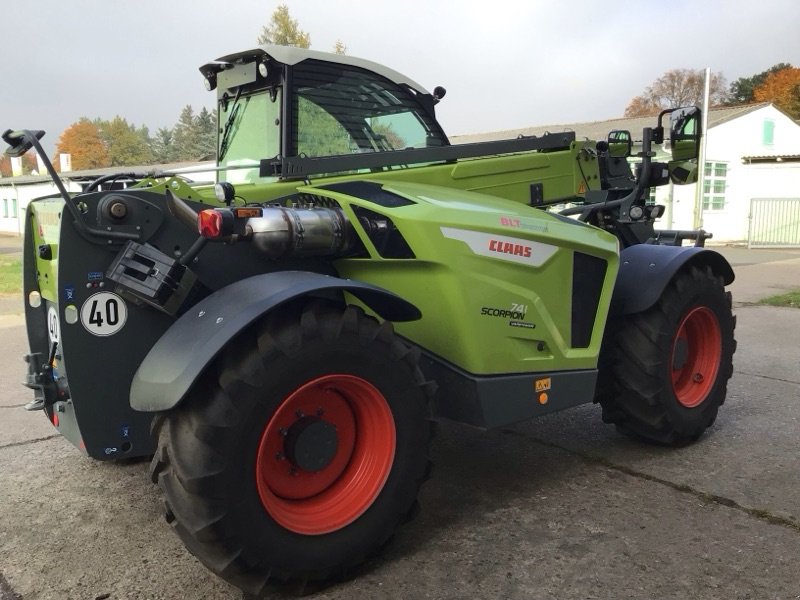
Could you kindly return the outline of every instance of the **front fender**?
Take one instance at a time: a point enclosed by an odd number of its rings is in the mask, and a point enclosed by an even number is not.
[[[130,403],[133,410],[149,412],[168,410],[178,405],[205,368],[232,338],[267,312],[293,299],[316,292],[333,291],[347,291],[362,301],[384,319],[392,321],[406,321],[419,319],[421,315],[416,307],[393,293],[370,284],[308,272],[288,271],[259,275],[242,280],[221,289],[199,302],[176,321],[153,346],[133,376],[130,394]]]
[[[639,244],[623,249],[620,255],[620,267],[614,289],[610,310],[610,317],[618,317],[644,311],[654,305],[661,296],[668,283],[681,268],[687,265],[710,266],[714,272],[722,276],[725,284],[730,284],[734,279],[734,273],[728,261],[721,255],[715,251],[700,247],[689,247],[643,244]]]

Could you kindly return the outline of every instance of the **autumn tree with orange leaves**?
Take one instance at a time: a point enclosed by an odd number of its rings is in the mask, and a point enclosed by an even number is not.
[[[647,87],[642,95],[634,97],[628,105],[623,116],[628,117],[650,116],[658,114],[661,110],[693,105],[702,105],[704,89],[704,71],[699,69],[674,69],[666,72]],[[726,99],[727,95],[725,79],[721,73],[712,73],[710,84],[710,106],[718,105]]]
[[[23,175],[29,175],[38,168],[35,152],[32,150],[22,156],[22,161]],[[4,154],[0,154],[0,176],[5,177],[11,177],[13,173],[12,174],[11,158]]]
[[[755,100],[759,102],[772,102],[776,106],[787,113],[794,119],[800,119],[800,68],[788,67],[770,74],[761,85],[754,89],[753,95]]]
[[[74,123],[61,134],[56,147],[56,154],[66,153],[71,155],[72,168],[76,170],[106,167],[111,165],[108,149],[102,138],[96,125],[86,118],[81,118],[78,122]],[[59,163],[57,158],[55,164]]]

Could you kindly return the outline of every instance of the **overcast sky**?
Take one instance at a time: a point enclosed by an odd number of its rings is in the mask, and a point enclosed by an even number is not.
[[[511,0],[287,0],[292,15],[311,36],[312,49],[329,51],[340,38],[352,55],[384,63],[429,88],[442,84],[449,93],[436,109],[440,120],[450,135],[550,124],[597,120],[621,116],[629,100],[668,69],[709,67],[722,72],[728,81],[760,72],[781,61],[800,66],[800,2],[796,0],[563,1]],[[47,130],[46,147],[51,150],[62,130],[82,116],[111,118],[118,114],[133,123],[155,129],[174,125],[183,106],[213,107],[214,94],[205,91],[198,67],[209,60],[252,47],[279,2],[275,0],[136,0],[1,0],[2,56],[0,63],[0,130],[26,128]]]

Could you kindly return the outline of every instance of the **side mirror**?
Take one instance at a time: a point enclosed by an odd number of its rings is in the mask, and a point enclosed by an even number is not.
[[[631,155],[632,147],[632,137],[630,131],[626,130],[612,130],[608,135],[607,139],[609,156],[619,158],[624,158]]]
[[[696,107],[685,107],[673,110],[670,115],[670,130],[671,148],[673,161],[685,161],[697,159],[699,155],[701,134],[701,110]]]

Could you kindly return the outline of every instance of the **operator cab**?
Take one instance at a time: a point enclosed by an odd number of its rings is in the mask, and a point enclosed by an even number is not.
[[[217,89],[220,131],[218,141],[218,166],[231,168],[220,171],[219,180],[234,182],[253,181],[259,177],[289,175],[283,172],[279,157],[331,157],[450,145],[447,137],[435,118],[434,106],[444,94],[444,88],[437,88],[432,95],[417,83],[390,69],[367,60],[291,47],[266,45],[252,50],[224,57],[201,67],[208,90]],[[266,168],[263,159],[274,159]]]

